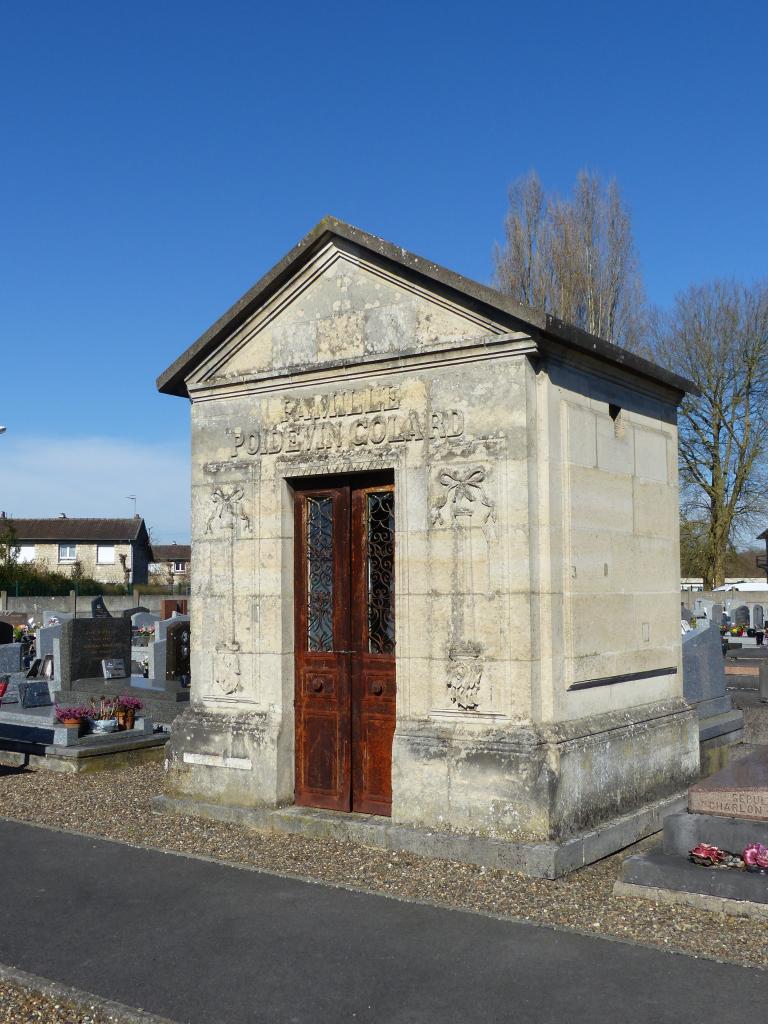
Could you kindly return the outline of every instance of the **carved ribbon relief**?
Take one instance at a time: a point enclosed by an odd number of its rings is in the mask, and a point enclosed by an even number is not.
[[[454,567],[451,622],[452,641],[449,647],[446,684],[452,704],[464,711],[475,711],[479,706],[483,663],[480,659],[482,646],[466,638],[467,631],[472,636],[471,625],[475,617],[474,572],[472,545],[472,520],[477,513],[486,543],[486,562],[490,565],[490,545],[495,536],[496,508],[485,487],[487,471],[483,466],[476,465],[463,469],[441,470],[436,480],[444,489],[431,508],[432,526],[446,526],[446,515],[454,532],[453,555]],[[467,630],[467,619],[471,626]]]
[[[210,501],[213,507],[207,520],[204,533],[211,534],[214,526],[226,529],[229,567],[229,638],[216,644],[214,682],[219,691],[225,695],[230,696],[241,689],[240,677],[241,673],[238,653],[240,646],[236,636],[234,554],[236,530],[238,522],[243,524],[243,530],[250,530],[250,519],[242,507],[244,492],[243,486],[236,486],[226,492],[223,487],[217,486],[212,491]]]

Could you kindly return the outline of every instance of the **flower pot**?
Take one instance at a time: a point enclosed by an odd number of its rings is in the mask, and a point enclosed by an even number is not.
[[[80,726],[80,718],[71,718],[67,717],[62,719],[61,720],[61,724],[65,726]]]
[[[116,718],[111,718],[113,719],[89,720],[91,731],[94,734],[104,734],[116,731],[118,723]]]
[[[117,721],[120,729],[129,730],[134,728],[135,722],[135,709],[126,709],[120,708],[117,712]]]

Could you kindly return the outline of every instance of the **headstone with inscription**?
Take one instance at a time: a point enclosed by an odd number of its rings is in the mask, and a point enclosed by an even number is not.
[[[91,601],[92,618],[104,618],[102,619],[112,618],[112,616],[105,604],[102,596],[98,596]]]
[[[13,643],[14,636],[13,627],[10,623],[0,621],[0,645],[4,645]]]
[[[102,659],[102,671],[104,679],[109,679],[126,678],[128,674],[125,668],[125,663],[123,659],[113,658],[109,659]]]
[[[691,786],[689,790],[688,807],[691,813],[714,815],[763,821],[768,822],[768,748],[759,748],[755,753],[731,763],[716,774]]]
[[[74,680],[102,677],[102,660],[121,658],[124,664],[130,664],[131,646],[131,620],[110,617],[109,619],[74,619],[63,623],[59,642],[60,662],[57,673],[62,690],[70,690]]]
[[[190,673],[190,622],[182,618],[168,626],[166,633],[166,679],[177,681],[187,680]]]

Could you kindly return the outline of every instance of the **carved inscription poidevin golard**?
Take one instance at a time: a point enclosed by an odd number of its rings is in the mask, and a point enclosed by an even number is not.
[[[359,391],[343,391],[327,395],[283,399],[283,421],[274,425],[231,428],[232,444],[231,458],[328,450],[352,450],[368,446],[460,437],[464,432],[464,417],[462,411],[454,409],[430,411],[429,415],[401,408],[400,389],[396,386],[372,386]]]

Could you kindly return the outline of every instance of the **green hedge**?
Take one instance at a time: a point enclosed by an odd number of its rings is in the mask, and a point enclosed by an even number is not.
[[[10,562],[10,564],[0,564],[0,590],[6,590],[10,596],[66,596],[73,590],[82,595],[123,594],[127,592],[123,585],[115,584],[105,584],[87,577],[79,577],[74,579],[70,576],[51,570],[37,569],[29,565]]]

